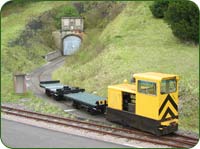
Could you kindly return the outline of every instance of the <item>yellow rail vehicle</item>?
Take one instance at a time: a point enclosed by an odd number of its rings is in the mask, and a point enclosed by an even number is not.
[[[129,84],[127,83],[109,86],[108,89],[108,105],[106,114],[106,118],[110,121],[116,122],[122,124],[126,126],[132,127],[158,135],[163,135],[171,133],[178,129],[178,84],[179,76],[175,75],[159,73],[151,72],[145,73],[139,73],[133,75],[134,83]]]

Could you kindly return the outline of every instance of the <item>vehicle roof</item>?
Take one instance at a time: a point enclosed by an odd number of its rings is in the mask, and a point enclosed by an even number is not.
[[[124,83],[126,84],[120,84],[108,86],[108,88],[109,88],[122,91],[135,94],[136,92],[136,85],[134,84],[128,84]]]
[[[138,73],[133,75],[133,77],[142,79],[155,80],[159,80],[159,81],[164,79],[173,78],[179,79],[179,76],[178,75],[170,74],[161,73],[155,72],[148,72],[144,73]]]

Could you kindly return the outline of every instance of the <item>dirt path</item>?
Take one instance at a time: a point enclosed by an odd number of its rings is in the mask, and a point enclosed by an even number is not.
[[[61,57],[46,64],[39,68],[38,68],[31,73],[27,76],[27,83],[29,90],[33,91],[34,94],[38,97],[52,103],[57,105],[58,106],[62,109],[76,117],[80,119],[87,119],[93,121],[111,125],[112,123],[109,122],[105,120],[105,116],[103,115],[92,115],[87,112],[83,110],[79,110],[75,109],[72,107],[72,103],[69,101],[57,101],[52,98],[47,97],[45,94],[44,89],[40,88],[39,86],[39,82],[41,81],[45,81],[52,80],[52,75],[53,71],[54,71],[60,67],[65,63],[65,58],[67,57]]]
[[[65,58],[63,57],[60,58],[55,60],[47,63],[41,67],[34,70],[34,71],[27,75],[26,80],[27,85],[29,90],[30,90],[38,97],[42,99],[47,100],[50,102],[52,102],[59,105],[59,103],[55,102],[53,99],[49,98],[44,94],[44,90],[43,89],[39,87],[39,82],[42,81],[52,80],[52,75],[53,71],[57,69],[63,65],[65,61]]]

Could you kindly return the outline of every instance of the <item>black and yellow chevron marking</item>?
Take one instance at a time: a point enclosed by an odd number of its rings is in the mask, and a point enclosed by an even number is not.
[[[164,108],[167,104],[169,101],[173,107],[177,112],[178,110],[178,106],[177,105],[171,96],[168,94],[166,98],[162,104],[159,110],[159,115],[160,115]],[[171,115],[171,118],[178,118],[178,116],[174,114],[172,110],[170,108],[169,106],[163,115],[161,119],[161,121],[164,121],[168,119],[166,118],[168,114]]]

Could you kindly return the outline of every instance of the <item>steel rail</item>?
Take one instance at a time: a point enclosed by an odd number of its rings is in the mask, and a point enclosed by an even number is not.
[[[60,117],[52,115],[42,114],[37,112],[33,112],[19,109],[17,109],[9,107],[2,106],[3,110],[4,109],[14,110],[20,112],[25,112],[31,114],[40,115],[38,116],[43,116],[56,119],[61,120],[73,122],[77,123],[84,124],[91,126],[107,129],[113,130],[114,131],[118,131],[125,132],[131,134],[137,134],[141,135],[141,134],[146,136],[151,137],[154,139],[170,141],[175,141],[179,143],[183,143],[187,145],[194,145],[195,142],[196,144],[196,138],[194,138],[190,137],[190,140],[184,140],[184,143],[182,140],[174,138],[169,138],[165,136],[162,136],[158,137],[154,136],[154,135],[139,131],[126,129],[122,128],[117,128],[104,125],[102,125],[91,123],[86,122],[78,120],[68,118]]]
[[[61,59],[57,60],[57,59],[53,61],[57,61],[55,63],[51,63],[48,65],[44,65],[41,67],[33,71],[30,75],[30,83],[31,83],[33,88],[34,88],[41,93],[43,93],[39,87],[39,86],[35,84],[33,79],[34,79],[34,74],[38,74],[39,75],[35,76],[35,78],[37,78],[40,83],[42,74],[46,72],[48,70],[44,70],[42,69],[47,69],[48,68],[56,65],[63,62],[63,61],[66,59],[62,57]]]
[[[196,138],[184,135],[176,133],[175,134],[176,136],[181,137],[186,139],[190,139],[195,141],[199,141],[199,138]]]
[[[76,125],[68,124],[60,122],[57,122],[49,120],[36,117],[25,115],[19,113],[15,113],[11,112],[12,111],[11,110],[23,113],[34,114],[38,116],[43,116],[47,118],[51,118],[55,119],[60,120],[70,121],[75,123],[75,122],[80,124],[80,123],[91,126],[92,125],[96,127],[107,129],[111,129],[115,131],[126,131],[130,133],[130,131],[125,129],[119,128],[115,128],[107,126],[97,125],[99,124],[94,124],[86,122],[79,121],[66,118],[63,118],[50,115],[43,114],[35,112],[28,111],[19,109],[15,110],[15,108],[13,108],[2,106],[2,109],[5,109],[10,110],[10,111],[6,111],[4,110],[2,111],[8,114],[17,115],[15,116],[20,116],[32,119],[36,119],[41,121],[45,121],[51,123],[62,125],[65,125],[69,127],[74,127],[80,129],[89,130],[87,131],[97,132],[102,134],[106,134],[119,137],[125,138],[133,140],[135,140],[152,143],[156,144],[165,145],[173,147],[184,147],[183,144],[182,145],[178,145],[173,142],[174,143],[161,142],[159,142],[163,140],[161,139],[160,141],[156,140],[148,139],[146,137],[146,139],[130,136],[118,134],[111,132],[104,131],[100,130],[93,129],[91,128],[78,126]],[[196,145],[194,144],[186,144],[189,145]],[[184,142],[179,142],[182,143],[183,143]],[[172,141],[171,139],[170,141]]]
[[[165,145],[169,146],[170,145],[173,147],[179,147],[179,148],[183,146],[181,146],[172,144],[172,145],[167,143],[163,143],[156,141],[155,141],[144,139],[139,138],[135,137],[131,137],[118,134],[115,134],[110,132],[99,130],[89,128],[85,127],[78,126],[70,124],[62,123],[63,122],[58,122],[46,119],[44,119],[36,117],[25,115],[21,114],[8,111],[4,111],[4,109],[2,112],[12,115],[23,117],[30,119],[34,119],[34,120],[46,122],[54,124],[59,125],[70,127],[77,128],[77,129],[81,129],[93,132],[99,133],[105,135],[110,135],[115,137],[119,137],[128,139],[140,141],[152,143],[156,144]]]
[[[180,138],[172,138],[164,136],[157,137],[151,134],[144,132],[143,132],[136,130],[132,130],[121,128],[116,128],[108,126],[85,122],[72,119],[67,118],[59,117],[56,116],[43,114],[35,112],[34,114],[37,114],[41,116],[46,116],[57,119],[62,120],[68,121],[75,122],[88,125],[97,127],[102,128],[110,129],[114,131],[119,131],[128,133],[137,134],[141,135],[142,134],[148,137],[162,141],[164,140],[169,141],[175,141],[182,144],[189,145],[195,145],[196,142],[197,144],[198,139],[196,138],[175,133],[173,137],[181,137],[186,139],[184,140],[180,140]],[[42,68],[48,69],[46,68],[48,68],[56,65],[62,62],[63,62],[64,59],[61,59],[56,62],[45,67],[46,66],[40,67],[38,71],[40,72],[34,72],[29,76],[33,76],[33,73],[39,73],[38,74],[37,77],[39,82],[41,79],[42,74],[43,74],[48,70],[43,70],[42,72]],[[38,86],[36,86],[31,77],[30,82],[31,80],[31,82],[37,91],[42,92]],[[29,111],[26,111],[30,114],[33,114]],[[18,110],[20,110],[19,108]],[[22,110],[21,112],[23,112]],[[177,147],[179,147],[178,145]]]
[[[173,134],[177,137],[182,137],[187,139],[191,139],[189,140],[185,140],[184,144],[185,143],[189,142],[188,143],[188,145],[192,144],[190,142],[194,143],[191,141],[197,141],[200,139],[196,138],[195,138],[188,136],[176,133]],[[120,128],[114,128],[117,129],[120,131],[120,130],[124,132],[130,133],[134,133],[141,134],[142,132],[138,132],[138,130],[133,130],[132,128],[132,130]],[[64,58],[60,59],[62,60],[59,60],[56,62],[47,66],[46,69],[49,67],[55,66],[56,65],[64,61]],[[43,70],[43,71],[38,73],[39,75],[37,77],[40,82],[41,78],[42,74],[46,72],[48,70]],[[30,78],[31,82],[39,92],[43,93],[38,86],[37,86],[33,83],[32,78],[31,80]],[[162,139],[169,140],[171,140],[171,138],[169,138],[165,136],[166,137],[162,137]],[[148,136],[147,135],[152,137],[153,135],[143,132],[144,134],[144,135]],[[102,125],[94,124],[93,123],[93,127],[95,125],[99,127]],[[41,71],[43,67],[46,67],[44,66],[39,68],[37,68]],[[106,128],[112,129],[113,127],[106,126],[108,127]],[[64,120],[68,120],[72,121],[74,120],[66,119]],[[79,121],[82,123],[85,123],[81,121]],[[174,140],[177,138],[173,138]],[[62,117],[59,118],[63,119]],[[37,72],[32,72],[35,73]],[[177,142],[179,141],[178,139]],[[63,104],[65,104],[64,102]]]

